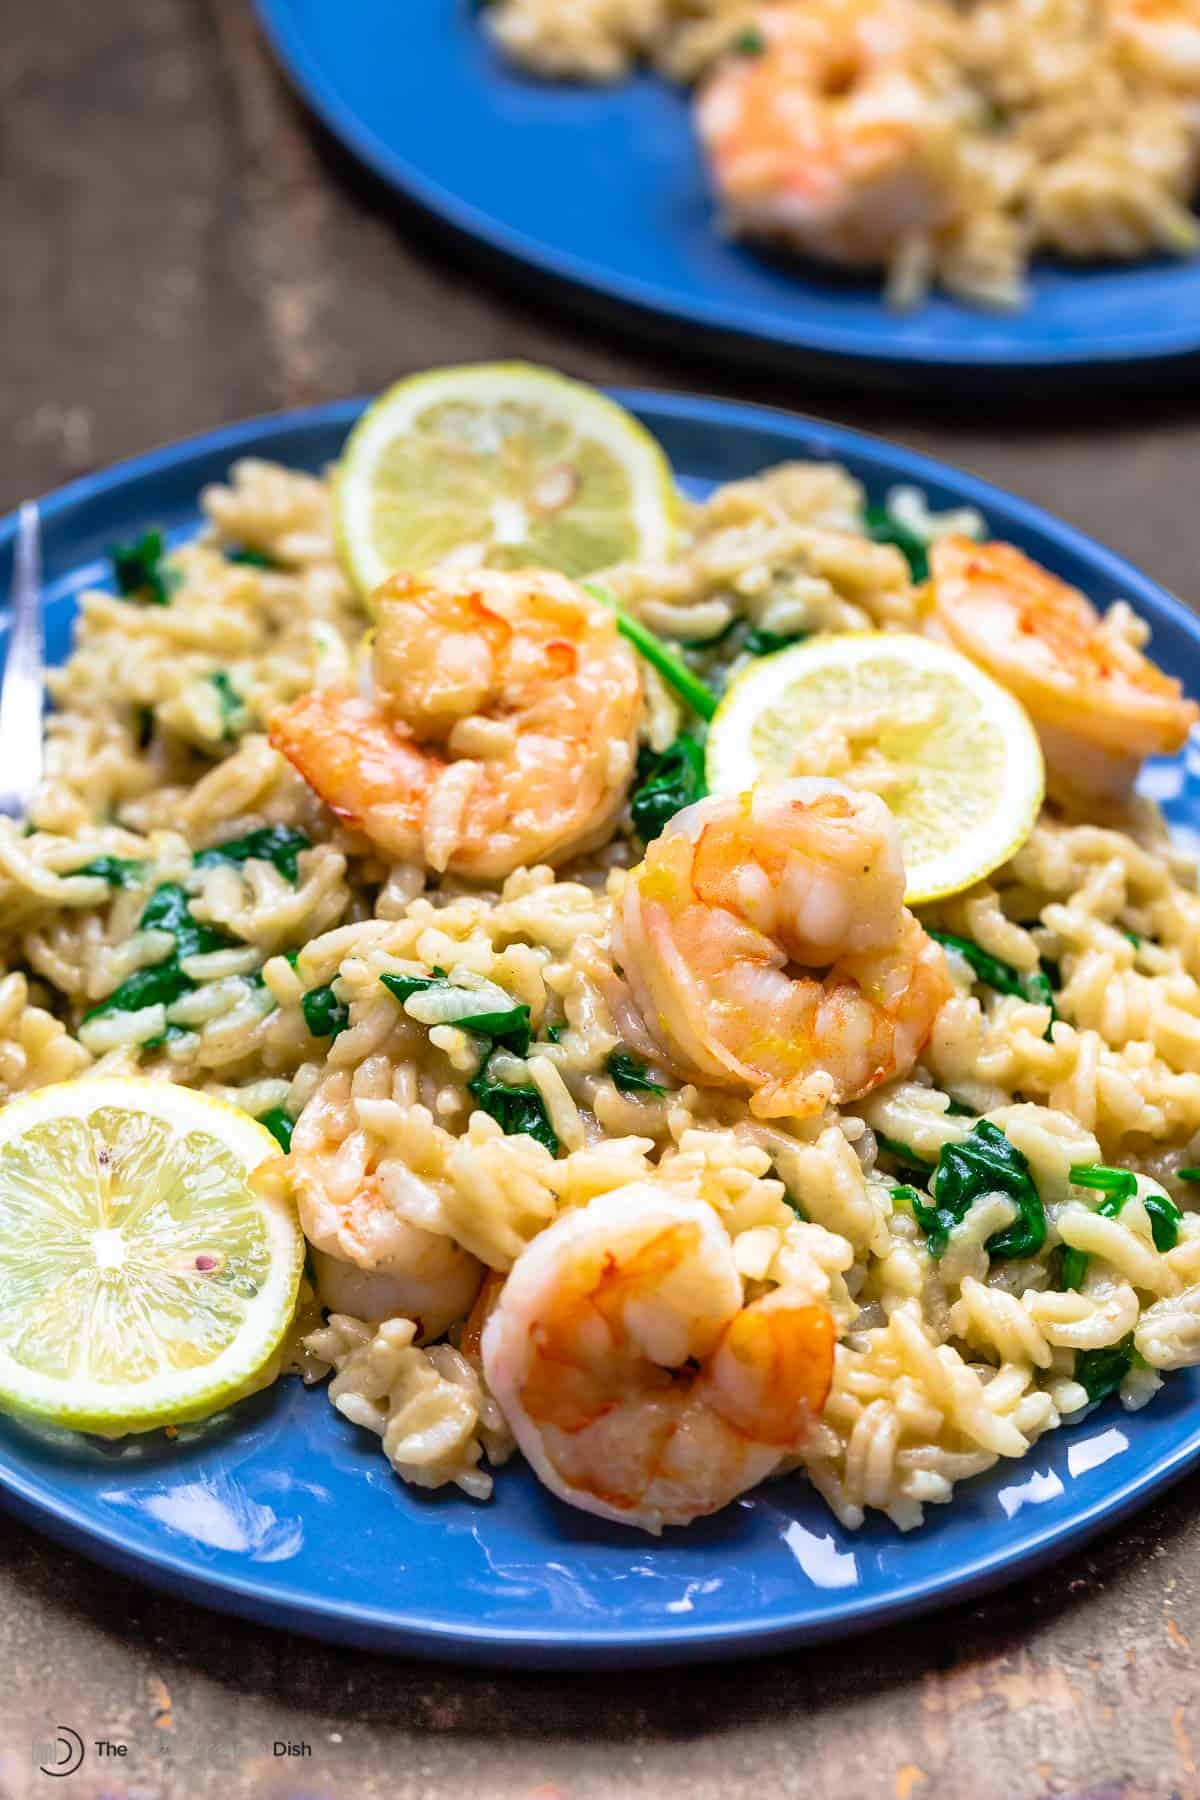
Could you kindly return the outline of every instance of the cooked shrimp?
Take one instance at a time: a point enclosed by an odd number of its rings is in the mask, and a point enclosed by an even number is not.
[[[1041,737],[1052,789],[1084,797],[1119,799],[1129,790],[1144,756],[1180,750],[1200,710],[1184,696],[1179,682],[1165,674],[1097,613],[1087,598],[1010,545],[946,537],[931,552],[933,611],[930,627],[982,667],[1023,702]]]
[[[1189,95],[1200,95],[1200,7],[1195,0],[1110,0],[1110,28],[1119,49],[1135,72]]]
[[[902,240],[934,230],[949,218],[954,125],[931,88],[930,71],[937,63],[936,32],[951,27],[919,0],[805,0],[800,4],[766,6],[755,17],[763,47],[757,54],[728,56],[702,90],[697,103],[697,125],[711,161],[716,186],[733,227],[749,235],[775,237],[833,262],[870,267],[887,263]]]
[[[368,1319],[403,1317],[417,1322],[422,1340],[433,1340],[470,1310],[483,1277],[483,1265],[449,1237],[417,1225],[403,1215],[407,1197],[371,1176],[357,1183],[348,1197],[336,1195],[304,1158],[294,1158],[291,1179],[302,1227],[311,1247],[320,1299],[330,1310]]]
[[[730,1240],[709,1206],[643,1181],[601,1196],[550,1225],[519,1257],[483,1330],[482,1348],[485,1377],[529,1463],[553,1493],[583,1510],[653,1532],[715,1512],[774,1472],[783,1457],[796,1451],[824,1404],[832,1376],[835,1328],[825,1308],[796,1302],[779,1289],[746,1307]]]
[[[905,877],[896,822],[877,795],[812,777],[757,788],[749,795],[705,799],[677,814],[626,881],[614,931],[614,952],[642,1021],[665,1062],[684,1078],[750,1091],[750,1110],[759,1117],[804,1116],[830,1103],[858,1099],[884,1080],[910,1070],[951,987],[941,951],[903,904]]]
[[[611,612],[557,573],[480,571],[450,578],[395,576],[375,594],[374,693],[368,700],[326,690],[307,695],[273,715],[271,740],[338,816],[364,832],[386,855],[475,879],[500,879],[522,864],[559,862],[606,839],[622,805],[634,763],[641,683],[634,655],[618,635]]]

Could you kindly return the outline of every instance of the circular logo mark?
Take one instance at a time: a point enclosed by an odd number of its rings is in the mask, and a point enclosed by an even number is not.
[[[57,1725],[55,1739],[46,1749],[46,1759],[39,1764],[40,1772],[49,1776],[59,1778],[71,1775],[79,1769],[84,1759],[85,1750],[83,1741],[78,1733],[70,1727]]]

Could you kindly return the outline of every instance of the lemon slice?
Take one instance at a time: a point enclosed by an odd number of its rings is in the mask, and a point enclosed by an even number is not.
[[[669,465],[659,445],[627,411],[589,387],[527,364],[464,365],[414,376],[393,386],[368,410],[348,439],[336,474],[334,504],[338,551],[353,582],[366,595],[396,570],[422,571],[449,557],[495,568],[547,567],[577,577],[628,559],[658,559],[670,550],[680,506]]]
[[[968,888],[1015,853],[1031,832],[1044,794],[1044,761],[1034,728],[1018,701],[958,652],[919,636],[873,633],[822,636],[756,661],[729,687],[711,724],[707,747],[707,779],[712,791],[742,791],[757,782],[803,773],[843,773],[844,752],[822,768],[817,732],[850,751],[850,773],[863,776],[872,764],[872,780],[898,820],[908,876],[906,898],[910,905],[933,900]]]
[[[279,1147],[266,1128],[232,1106],[179,1086],[149,1080],[96,1078],[47,1087],[12,1103],[0,1113],[0,1407],[56,1424],[111,1435],[204,1417],[263,1382],[293,1316],[303,1264],[304,1239],[289,1205],[254,1193],[246,1178]]]

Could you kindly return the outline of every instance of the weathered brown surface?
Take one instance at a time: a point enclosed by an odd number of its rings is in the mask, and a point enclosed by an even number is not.
[[[0,1529],[0,1800],[30,1796],[332,1800],[660,1796],[715,1800],[743,1794],[827,1800],[1159,1800],[1200,1795],[1196,1482],[1095,1546],[1003,1596],[841,1646],[755,1664],[629,1676],[508,1676],[439,1669],[340,1651],[210,1616],[97,1570],[5,1518]],[[1191,394],[1079,406],[1008,395],[1005,412],[926,394],[907,404],[663,357],[496,286],[437,242],[312,130],[265,56],[243,0],[8,0],[0,9],[0,358],[0,506],[161,441],[268,408],[365,390],[430,362],[513,355],[540,358],[584,377],[734,393],[830,414],[945,455],[1042,502],[1128,554],[1181,593],[1198,593],[1200,426]],[[128,1743],[128,1752],[58,1784],[31,1772],[31,1742],[58,1721]],[[274,1740],[308,1741],[313,1757],[284,1763],[271,1757]]]

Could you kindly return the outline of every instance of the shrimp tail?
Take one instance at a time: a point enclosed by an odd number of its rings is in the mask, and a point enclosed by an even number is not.
[[[269,724],[269,739],[340,821],[357,830],[364,830],[389,854],[404,861],[421,855],[425,794],[442,763],[416,747],[366,701],[325,688],[306,694],[272,714]]]
[[[836,1336],[834,1320],[826,1308],[814,1305],[797,1306],[774,1294],[752,1304],[730,1321],[712,1361],[708,1382],[712,1406],[738,1429],[790,1452],[798,1449],[824,1406],[832,1381]]]

